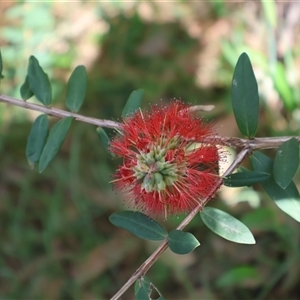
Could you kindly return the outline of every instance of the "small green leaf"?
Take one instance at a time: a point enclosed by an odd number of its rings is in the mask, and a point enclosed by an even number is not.
[[[235,187],[250,186],[256,183],[258,183],[267,179],[272,175],[269,174],[264,172],[246,171],[247,172],[242,172],[231,174],[225,177],[223,180],[224,185],[230,187]]]
[[[42,152],[39,162],[39,171],[40,173],[45,169],[55,156],[56,155],[65,139],[71,124],[73,118],[71,117],[67,117],[54,124],[50,131],[45,145]]]
[[[70,111],[74,112],[78,112],[82,105],[86,94],[87,82],[87,75],[86,68],[82,65],[80,65],[75,68],[70,77],[68,81],[67,87],[66,104],[66,105]]]
[[[99,136],[102,143],[105,149],[108,151],[110,142],[110,140],[104,129],[101,127],[97,127],[96,131],[97,131],[98,136]]]
[[[21,98],[25,101],[32,97],[34,94],[31,89],[29,83],[28,75],[27,75],[24,82],[21,87],[20,90]]]
[[[168,244],[171,251],[177,254],[187,254],[191,252],[197,247],[200,245],[199,241],[196,239],[194,235],[188,232],[184,232],[179,230],[172,230],[168,235]]]
[[[299,164],[299,146],[298,142],[295,138],[291,138],[291,139],[282,144],[277,150],[274,162],[273,169],[274,178],[276,182],[281,188],[285,189],[289,185],[293,178],[298,168]]]
[[[135,299],[138,300],[148,300],[152,299],[150,297],[152,290],[151,285],[151,281],[147,278],[144,276],[143,275],[140,279],[136,280],[134,287]]]
[[[5,77],[2,75],[3,68],[2,55],[0,50],[0,80],[3,78]]]
[[[251,138],[255,136],[258,124],[259,110],[259,101],[258,88],[256,80],[249,57],[246,53],[242,53],[239,58],[235,68],[233,77],[232,82],[232,104],[235,117],[239,129],[244,136]]]
[[[160,292],[152,282],[145,276],[141,276],[135,283],[134,287],[135,299],[138,300],[152,300],[151,295],[155,289],[156,292],[159,296],[160,297],[155,299],[160,300],[165,300],[165,299],[161,294]]]
[[[261,183],[262,186],[271,199],[273,199],[275,203],[280,209],[293,218],[300,223],[300,198],[299,193],[296,186],[293,181],[284,189],[279,186],[276,182],[272,175],[269,179]],[[251,154],[250,160],[254,170],[262,172],[272,172],[273,168],[273,160],[259,151],[255,151],[252,156]]]
[[[43,104],[47,106],[51,104],[52,98],[52,92],[51,87],[48,76],[47,75],[43,70],[39,64],[38,60],[33,56],[30,56],[29,61],[28,70],[27,72],[29,84],[31,90],[39,101]]]
[[[205,225],[215,233],[227,240],[237,243],[248,244],[255,244],[255,240],[253,236],[248,227],[238,220],[232,216],[221,210],[214,208],[210,207],[206,207],[199,213]]]
[[[47,115],[43,114],[39,116],[38,116],[34,122],[32,126],[31,131],[27,139],[26,152],[26,156],[30,166],[33,168],[35,163],[39,161],[41,154],[47,138],[48,130],[48,119]]]
[[[138,212],[130,211],[121,211],[112,214],[109,218],[110,222],[116,226],[123,228],[129,231],[135,235],[143,239],[150,240],[164,240],[167,236],[167,231],[161,225],[151,218],[142,213]]]
[[[131,93],[124,108],[123,109],[122,113],[122,117],[126,117],[128,115],[132,113],[140,107],[144,91],[143,89],[138,89],[140,90],[136,90]]]

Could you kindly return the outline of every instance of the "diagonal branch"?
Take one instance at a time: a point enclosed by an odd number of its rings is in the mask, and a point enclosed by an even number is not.
[[[75,113],[59,109],[48,107],[43,106],[41,105],[23,101],[1,94],[0,95],[0,102],[4,102],[17,106],[32,110],[41,112],[46,114],[49,115],[61,118],[68,117],[72,117],[76,120],[87,123],[102,127],[110,128],[119,129],[121,128],[120,123],[108,120],[99,119],[88,117]]]

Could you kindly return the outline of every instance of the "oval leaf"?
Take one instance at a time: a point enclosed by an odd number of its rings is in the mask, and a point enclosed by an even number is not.
[[[199,241],[196,239],[194,235],[188,232],[184,232],[179,230],[172,230],[168,235],[168,244],[171,251],[177,254],[187,254],[191,252],[197,247],[200,245]]]
[[[167,231],[161,225],[151,218],[142,213],[138,212],[130,211],[120,211],[122,212],[117,212],[113,214],[109,217],[110,222],[116,226],[123,228],[129,231],[140,238],[148,240],[164,240],[167,236]]]
[[[70,77],[68,81],[67,87],[66,104],[66,105],[70,111],[74,112],[78,112],[82,105],[86,94],[87,82],[87,75],[86,68],[82,65],[80,65],[75,68]]]
[[[144,276],[141,277],[141,278],[136,281],[134,287],[135,299],[138,300],[146,300],[151,299],[150,294],[151,296],[152,290],[151,285],[151,281],[147,278]]]
[[[261,183],[262,186],[271,199],[273,199],[275,203],[280,209],[293,218],[300,223],[300,198],[299,193],[296,186],[293,181],[284,189],[279,186],[276,182],[272,175],[269,179]],[[267,156],[260,152],[256,151],[250,158],[251,163],[254,169],[254,170],[264,172],[272,172],[273,168],[273,160]]]
[[[38,116],[34,122],[32,126],[31,131],[27,139],[26,150],[26,156],[30,166],[33,168],[35,163],[39,161],[41,154],[47,138],[48,130],[48,119],[47,115],[43,114],[39,116]]]
[[[29,83],[28,74],[25,79],[25,81],[22,85],[20,89],[20,94],[22,99],[26,101],[27,100],[33,96],[34,94],[31,89]]]
[[[210,207],[206,207],[199,213],[205,225],[215,233],[227,240],[237,243],[248,244],[255,244],[255,240],[253,236],[248,227],[238,220],[232,216],[221,210],[214,208]]]
[[[97,127],[96,131],[97,131],[98,136],[99,136],[102,143],[105,149],[108,151],[109,147],[110,140],[104,129],[101,127]]]
[[[233,174],[226,176],[223,180],[224,185],[230,187],[235,187],[250,186],[256,183],[258,183],[267,179],[271,176],[270,174],[263,172],[251,171],[247,171],[245,172],[241,172]]]
[[[160,297],[155,299],[159,300],[163,300],[165,299],[161,294],[160,292],[152,282],[145,276],[141,276],[141,278],[136,281],[134,287],[135,299],[138,300],[151,300],[151,294],[155,291],[159,296]]]
[[[239,58],[235,68],[233,77],[232,82],[232,104],[235,117],[239,129],[244,136],[251,138],[255,136],[258,124],[259,108],[259,101],[258,88],[256,80],[249,57],[246,53],[242,53]]]
[[[132,113],[140,107],[144,91],[143,89],[138,89],[140,90],[136,90],[131,93],[122,112],[122,117],[126,117],[128,115]]]
[[[39,162],[39,171],[40,173],[45,169],[55,156],[56,155],[65,139],[71,124],[73,118],[71,117],[67,117],[54,124],[49,133],[49,135],[45,145],[42,152]]]
[[[27,72],[29,84],[31,90],[39,101],[43,104],[47,106],[51,104],[52,98],[52,92],[50,83],[47,75],[40,66],[38,61],[34,56],[30,56],[29,61],[28,70]]]
[[[273,166],[273,170],[274,178],[277,184],[284,189],[289,185],[293,178],[298,168],[299,164],[299,146],[298,142],[294,137],[281,145],[277,150]]]

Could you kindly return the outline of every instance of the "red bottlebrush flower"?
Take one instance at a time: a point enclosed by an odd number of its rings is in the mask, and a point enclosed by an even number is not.
[[[176,100],[165,106],[154,105],[149,112],[137,111],[129,117],[123,120],[121,133],[114,138],[110,145],[111,152],[123,158],[123,163],[117,170],[113,183],[115,188],[123,192],[129,204],[149,215],[159,215],[178,214],[191,211],[207,196],[211,193],[213,187],[219,179],[218,170],[219,155],[216,138],[207,143],[203,139],[213,135],[212,127],[194,115],[183,102]]]

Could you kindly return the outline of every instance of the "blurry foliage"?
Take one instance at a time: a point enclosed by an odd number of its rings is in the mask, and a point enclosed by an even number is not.
[[[146,92],[142,103],[155,103],[161,100],[168,101],[175,96],[191,103],[199,102],[201,92],[194,82],[194,67],[195,55],[197,50],[196,41],[188,36],[186,32],[175,23],[156,24],[152,23],[146,23],[135,13],[131,18],[119,15],[109,20],[110,30],[101,40],[102,46],[101,56],[95,62],[89,76],[90,80],[88,94],[88,98],[99,99],[102,108],[97,111],[103,117],[111,117],[120,118],[122,110],[130,93],[135,89],[143,88]]]
[[[300,91],[300,74],[298,69],[300,62],[299,49],[300,41],[298,36],[300,11],[299,3],[277,3],[273,1],[262,1],[262,5],[253,8],[254,12],[260,15],[260,19],[255,19],[255,22],[249,17],[242,20],[240,15],[241,26],[234,31],[231,38],[222,42],[222,53],[225,59],[229,62],[231,66],[234,66],[236,56],[243,51],[247,52],[255,66],[256,76],[258,80],[261,99],[265,105],[265,124],[261,124],[265,127],[261,134],[266,136],[295,134],[297,136],[300,123],[299,115]],[[256,39],[249,39],[250,32],[245,33],[246,29],[253,31],[253,35]],[[267,126],[271,123],[274,126]]]
[[[6,84],[2,89],[2,93],[6,93],[17,98],[21,97],[18,89],[19,83],[23,81],[25,77],[27,61],[30,55],[34,54],[39,60],[42,65],[47,69],[52,80],[53,89],[56,96],[61,92],[63,86],[61,81],[57,80],[53,76],[56,68],[69,68],[75,56],[71,48],[64,53],[59,52],[54,50],[59,48],[60,39],[63,37],[55,30],[57,19],[54,15],[53,3],[48,2],[35,5],[29,3],[25,3],[21,5],[12,5],[5,10],[5,26],[0,29],[1,39],[1,50],[5,59],[5,69],[6,79],[10,80],[10,84]]]
[[[89,17],[80,19],[87,11],[97,13],[101,22],[107,25],[105,30],[98,29],[96,55],[88,68],[88,95],[81,112],[94,117],[119,119],[126,100],[133,90],[143,88],[145,92],[143,106],[177,97],[190,103],[215,104],[216,108],[207,118],[214,117],[229,136],[238,133],[230,115],[229,87],[237,57],[244,51],[248,53],[253,63],[264,108],[261,112],[260,136],[299,134],[300,119],[299,102],[299,41],[296,34],[300,22],[289,24],[290,13],[300,11],[296,3],[262,5],[254,1],[237,4],[224,1],[161,4],[150,3],[148,9],[143,2],[124,3],[120,1],[108,3],[74,3],[65,10],[62,3],[13,3],[1,2],[0,39],[5,78],[1,82],[1,93],[20,98],[19,89],[24,80],[28,58],[35,54],[49,76],[54,89],[54,98],[60,98],[74,61],[85,58],[82,38],[70,32],[75,25],[73,15],[84,24]],[[31,124],[20,119],[13,109],[0,104],[0,238],[0,297],[20,299],[107,299],[115,292],[155,248],[156,243],[140,241],[109,223],[108,216],[121,206],[121,200],[110,190],[109,177],[116,162],[109,158],[91,125],[75,124],[60,153],[44,174],[30,171],[25,158],[25,145]],[[227,203],[240,204],[230,208],[253,232],[258,242],[252,247],[229,243],[208,232],[199,219],[193,220],[188,229],[200,240],[201,246],[194,252],[184,257],[173,256],[169,253],[153,266],[148,275],[167,299],[268,299],[297,298],[300,274],[299,231],[294,222],[278,210],[270,200],[264,200],[261,207],[249,211],[249,205],[266,198],[258,192],[251,203],[249,194],[243,191],[229,194],[220,193],[227,201],[212,201],[213,205],[228,210]],[[170,220],[164,225],[171,230],[181,218]],[[284,36],[295,37],[294,43],[284,43]],[[123,299],[133,299],[132,289]],[[87,33],[79,27],[75,28],[82,36]],[[147,9],[155,12],[146,19]]]

